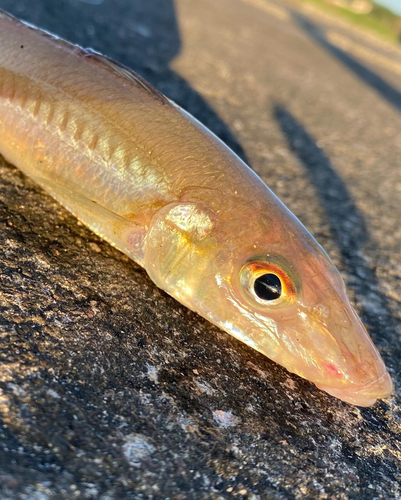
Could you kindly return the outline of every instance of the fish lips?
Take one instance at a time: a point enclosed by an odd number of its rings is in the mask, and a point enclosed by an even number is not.
[[[319,384],[316,384],[318,388],[341,400],[358,406],[365,407],[371,406],[375,403],[377,399],[382,399],[390,396],[393,391],[393,382],[388,372],[386,372],[371,382],[361,386],[335,387],[331,387]]]

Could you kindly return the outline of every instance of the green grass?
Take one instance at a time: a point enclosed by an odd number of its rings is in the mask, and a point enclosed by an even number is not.
[[[339,7],[329,3],[324,0],[297,0],[303,3],[311,3],[319,7],[328,13],[334,14],[346,19],[350,22],[360,27],[368,30],[390,41],[398,43],[400,42],[401,34],[401,17],[394,14],[387,9],[374,3],[372,11],[368,14],[357,14],[345,8]]]

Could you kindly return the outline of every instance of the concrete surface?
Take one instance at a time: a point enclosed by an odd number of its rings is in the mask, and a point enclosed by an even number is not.
[[[0,163],[0,498],[35,500],[62,499],[401,499],[400,313],[401,291],[400,221],[401,213],[400,131],[401,121],[400,51],[295,5],[264,0],[147,0],[57,0],[0,0],[0,7],[72,41],[95,48],[132,67],[209,126],[244,157],[325,246],[345,277],[351,298],[385,359],[397,387],[394,396],[370,409],[358,409],[334,399],[204,321],[156,288],[138,266],[97,238],[12,166]]]

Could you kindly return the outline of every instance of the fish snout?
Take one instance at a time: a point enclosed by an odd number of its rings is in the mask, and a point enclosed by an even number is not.
[[[315,302],[313,307],[298,306],[297,323],[293,326],[296,333],[295,340],[299,341],[299,359],[304,361],[299,363],[295,372],[315,383],[317,387],[334,396],[346,402],[360,406],[372,406],[377,399],[388,397],[393,389],[392,381],[379,352],[374,345],[367,331],[342,290],[338,293],[332,293],[329,300],[322,301],[322,297],[309,297],[309,304]],[[295,351],[295,342],[291,345]]]
[[[360,406],[372,406],[376,400],[388,397],[393,392],[393,383],[382,359],[360,319],[348,301],[344,300],[342,308],[337,309],[337,314],[333,314],[333,322],[330,329],[340,352],[342,360],[340,369],[341,377],[330,377],[331,363],[326,364],[327,383],[323,381],[316,383],[317,387],[346,402]]]
[[[365,407],[373,405],[377,399],[382,399],[390,396],[393,391],[393,383],[388,372],[387,371],[374,380],[362,386],[339,387],[339,388],[324,386],[325,385],[316,384],[318,388],[323,390],[329,394],[343,401],[359,406]]]

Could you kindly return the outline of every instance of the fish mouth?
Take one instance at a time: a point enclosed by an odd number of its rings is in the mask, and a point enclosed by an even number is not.
[[[354,405],[364,407],[372,406],[378,399],[382,399],[390,396],[393,391],[393,383],[388,371],[381,375],[381,376],[369,383],[358,387],[352,387],[335,388],[318,384],[316,384],[318,388],[323,390],[329,394],[341,400]]]

